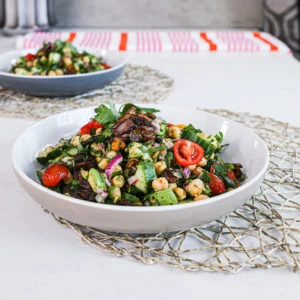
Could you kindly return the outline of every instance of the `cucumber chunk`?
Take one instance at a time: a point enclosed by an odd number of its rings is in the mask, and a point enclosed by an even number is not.
[[[151,203],[155,203],[158,205],[167,205],[178,204],[178,201],[176,196],[172,190],[168,188],[164,190],[155,192],[154,193],[150,195],[149,199]]]
[[[87,180],[90,185],[95,193],[97,192],[97,189],[103,188],[101,189],[107,190],[107,187],[105,181],[104,175],[99,173],[96,169],[92,168],[89,170],[88,179],[89,180]]]
[[[137,181],[134,185],[135,187],[144,193],[147,194],[153,180],[157,178],[156,174],[155,169],[152,162],[150,161],[141,161],[137,166],[137,170],[135,174],[138,180]]]
[[[47,165],[50,160],[53,160],[62,155],[62,150],[60,149],[55,149],[51,151],[45,156],[41,156],[37,157],[37,161],[41,164],[43,165]]]

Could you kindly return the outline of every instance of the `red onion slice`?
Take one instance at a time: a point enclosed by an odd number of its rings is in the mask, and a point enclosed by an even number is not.
[[[112,158],[112,159],[109,163],[106,169],[105,168],[105,173],[109,180],[110,180],[113,173],[115,167],[123,161],[123,156],[120,154],[119,154]]]
[[[134,185],[138,180],[136,176],[132,176],[127,179],[129,185]]]
[[[190,169],[187,167],[185,167],[183,173],[183,175],[186,179],[190,177],[191,173]]]

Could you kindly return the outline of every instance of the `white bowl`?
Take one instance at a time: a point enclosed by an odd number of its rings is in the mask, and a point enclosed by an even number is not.
[[[169,206],[147,207],[129,207],[99,204],[71,198],[49,190],[37,182],[36,170],[42,168],[35,160],[36,154],[47,144],[54,144],[63,136],[69,136],[74,133],[94,115],[93,108],[84,108],[63,113],[44,119],[25,131],[15,142],[12,152],[12,161],[18,180],[31,197],[46,209],[61,217],[76,223],[108,231],[138,233],[151,233],[172,231],[184,229],[199,225],[216,219],[227,214],[244,203],[258,190],[268,166],[269,157],[266,145],[253,131],[237,123],[213,114],[192,109],[187,109],[162,105],[155,105],[161,112],[161,116],[169,122],[174,123],[190,123],[210,134],[215,134],[222,130],[224,134],[224,143],[230,143],[222,155],[226,162],[240,162],[244,167],[244,171],[248,177],[239,188],[227,193],[205,200],[192,203]]]

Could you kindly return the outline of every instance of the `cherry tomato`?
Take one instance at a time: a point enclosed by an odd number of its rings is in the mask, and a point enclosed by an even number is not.
[[[236,183],[239,188],[240,184],[240,183],[237,179],[235,174],[233,170],[229,170],[226,174],[229,178],[235,182],[236,182]]]
[[[42,177],[42,182],[44,186],[49,187],[54,187],[58,185],[60,181],[66,179],[69,175],[69,169],[65,166],[61,164],[54,164],[50,166],[43,172]]]
[[[167,123],[167,127],[173,127],[175,125],[171,123]]]
[[[28,61],[33,61],[36,57],[36,55],[29,53],[25,56],[25,60]]]
[[[186,166],[193,165],[199,163],[202,159],[204,155],[204,150],[201,146],[194,142],[188,140],[182,139],[180,139],[175,142],[173,149],[174,155],[176,160],[179,165]]]
[[[228,170],[226,174],[231,180],[236,181],[237,181],[237,179],[233,171],[234,170],[229,170],[229,172]]]
[[[211,190],[213,195],[217,195],[225,192],[226,190],[226,188],[224,182],[217,176],[211,173],[208,173],[208,175],[211,179],[208,183],[209,186]]]
[[[106,63],[102,63],[101,62],[102,66],[104,66],[105,69],[108,69],[112,67]]]
[[[210,168],[210,172],[213,173],[214,173],[214,168],[217,163],[218,165],[218,162],[214,163],[213,163]]]
[[[98,130],[96,129],[100,128],[104,128],[104,126],[95,120],[93,119],[85,125],[81,127],[79,131],[80,135],[86,134],[90,134],[92,129]]]

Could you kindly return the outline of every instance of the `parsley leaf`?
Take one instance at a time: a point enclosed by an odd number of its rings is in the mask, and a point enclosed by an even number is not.
[[[146,108],[137,106],[131,103],[127,103],[127,104],[122,105],[119,110],[119,112],[122,116],[123,115],[132,107],[135,107],[138,114],[139,113],[153,113],[160,112],[160,110],[153,108]]]
[[[95,110],[96,114],[94,118],[95,120],[105,126],[105,125],[115,122],[118,117],[119,116],[115,107],[114,104],[110,103],[108,103],[109,107],[105,106],[107,105],[102,104],[98,107]]]

